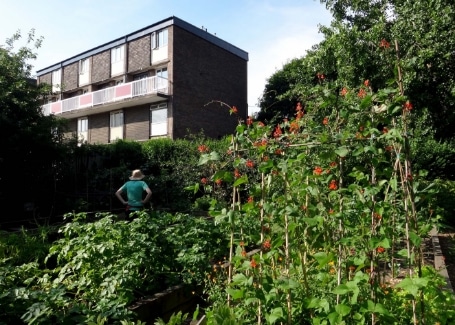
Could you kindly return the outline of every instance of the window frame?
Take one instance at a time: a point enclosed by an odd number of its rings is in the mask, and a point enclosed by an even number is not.
[[[124,115],[122,110],[118,111],[114,111],[110,113],[110,128],[116,127],[120,127],[124,125]],[[119,120],[119,119],[115,117],[119,115],[120,117],[121,115],[121,123],[118,125],[113,125],[120,121]]]
[[[150,137],[167,136],[168,134],[168,103],[166,102],[161,102],[163,103],[154,104],[150,106]],[[153,112],[157,112],[158,111],[166,111],[166,117],[164,121],[157,122],[153,123]],[[156,125],[160,125],[165,126],[165,132],[162,132],[158,134],[153,133],[154,129],[153,126]]]
[[[122,62],[124,60],[125,44],[121,45],[111,49],[111,64],[114,63]]]
[[[82,58],[79,62],[79,74],[81,75],[85,74],[89,72],[89,59],[87,58],[83,59]]]
[[[163,29],[152,33],[152,49],[158,49],[161,47],[167,46],[168,44],[168,28],[165,28]]]

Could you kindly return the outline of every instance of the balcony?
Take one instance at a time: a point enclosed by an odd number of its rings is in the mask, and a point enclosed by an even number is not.
[[[165,78],[154,76],[139,80],[114,86],[93,92],[55,102],[49,103],[42,106],[44,115],[61,115],[65,117],[78,117],[122,108],[132,106],[160,101],[168,97],[169,91],[169,81]]]

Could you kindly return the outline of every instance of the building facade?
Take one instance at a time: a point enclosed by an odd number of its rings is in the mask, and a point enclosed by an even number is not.
[[[239,119],[247,119],[247,73],[248,53],[209,33],[174,16],[77,55],[37,72],[37,83],[46,83],[52,86],[52,95],[43,107],[44,113],[59,116],[69,121],[69,135],[77,136],[81,143],[110,143],[118,139],[143,141],[156,137],[182,138],[190,133],[198,133],[202,131],[207,136],[215,138],[234,133]],[[219,103],[237,107],[238,111],[237,116],[231,116],[228,109]]]

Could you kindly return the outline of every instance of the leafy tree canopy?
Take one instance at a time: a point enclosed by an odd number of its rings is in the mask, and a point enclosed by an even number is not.
[[[0,137],[1,141],[0,162],[0,200],[5,202],[9,205],[21,206],[28,201],[35,201],[38,189],[42,189],[54,178],[48,173],[52,170],[56,171],[55,164],[57,156],[62,153],[61,140],[61,123],[52,116],[44,116],[41,107],[42,101],[48,91],[47,87],[37,86],[31,74],[32,66],[29,62],[37,57],[30,45],[37,49],[41,44],[43,38],[35,38],[33,29],[28,35],[27,44],[15,51],[14,44],[22,37],[19,31],[6,41],[4,45],[0,45]],[[11,192],[11,188],[21,188],[21,196]]]
[[[295,105],[299,100],[305,108],[313,99],[313,88],[330,82],[334,97],[344,88],[348,91],[363,84],[366,80],[374,91],[389,87],[398,87],[397,80],[401,80],[404,94],[411,98],[415,114],[413,128],[416,136],[427,136],[419,139],[420,144],[427,139],[440,144],[448,150],[452,147],[455,135],[455,130],[452,126],[455,121],[455,32],[453,28],[455,21],[455,3],[449,0],[419,1],[385,0],[321,0],[334,15],[330,26],[320,26],[320,31],[324,36],[322,41],[300,58],[289,62],[269,78],[260,101],[261,111],[256,115],[259,120],[270,123],[283,118],[290,114],[295,114]],[[427,161],[433,160],[437,156],[436,152],[425,152]],[[455,166],[444,164],[444,171],[435,172],[445,174]],[[421,145],[415,145],[416,150],[423,150]],[[453,154],[445,152],[444,156]]]

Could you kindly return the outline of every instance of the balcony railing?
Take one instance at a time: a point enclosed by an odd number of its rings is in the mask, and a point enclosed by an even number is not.
[[[78,96],[55,102],[46,104],[42,106],[44,115],[56,114],[60,114],[81,109],[94,107],[95,106],[120,101],[126,99],[157,93],[168,94],[168,79],[156,76],[151,77],[127,83],[121,84],[116,86],[88,93]]]

